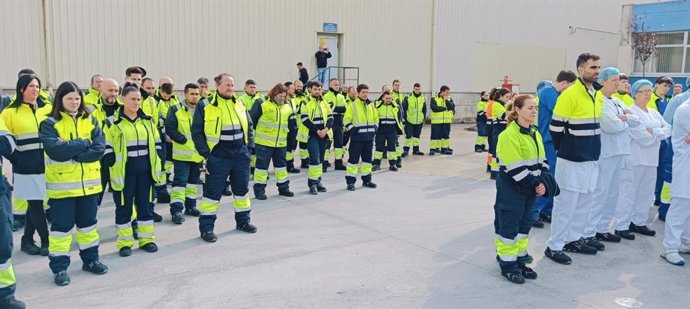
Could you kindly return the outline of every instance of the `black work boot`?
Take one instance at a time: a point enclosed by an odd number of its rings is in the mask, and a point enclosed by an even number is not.
[[[343,164],[343,160],[342,159],[339,159],[335,160],[335,170],[346,170],[346,166]]]

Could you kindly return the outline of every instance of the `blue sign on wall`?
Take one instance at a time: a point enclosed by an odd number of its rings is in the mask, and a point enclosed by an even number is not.
[[[337,24],[335,23],[323,23],[323,32],[326,32],[337,33]]]
[[[682,0],[680,1],[676,1],[634,5],[633,8],[633,14],[643,20],[648,31],[657,32],[684,31],[690,30],[690,12],[690,1],[686,0]]]

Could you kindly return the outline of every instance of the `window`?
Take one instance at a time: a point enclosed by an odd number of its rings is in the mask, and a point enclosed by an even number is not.
[[[690,73],[690,32],[674,32],[670,33],[656,33],[657,45],[657,56],[649,60],[645,66],[645,73]],[[642,73],[642,65],[639,60],[635,60],[634,69],[636,73]]]

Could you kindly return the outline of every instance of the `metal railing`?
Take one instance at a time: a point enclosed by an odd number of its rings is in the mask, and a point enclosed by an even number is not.
[[[328,81],[333,78],[336,78],[342,83],[355,86],[359,84],[360,72],[360,67],[344,66],[329,66],[324,73],[325,77],[326,85],[323,87],[327,88]],[[317,72],[317,75],[309,81],[320,81],[319,76]]]

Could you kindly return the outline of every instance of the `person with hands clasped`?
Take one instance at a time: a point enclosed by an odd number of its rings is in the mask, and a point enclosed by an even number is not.
[[[495,241],[498,262],[502,273],[509,281],[520,284],[524,283],[526,279],[537,279],[537,273],[525,265],[531,262],[531,256],[527,255],[528,234],[531,228],[533,219],[531,215],[533,205],[537,196],[553,195],[557,194],[552,177],[548,177],[548,165],[546,161],[542,138],[536,127],[532,125],[536,117],[536,100],[530,95],[520,95],[509,108],[507,114],[508,125],[498,138],[496,151],[500,161],[499,173],[496,181],[495,226],[497,235]]]
[[[49,265],[54,275],[54,281],[59,287],[71,283],[66,271],[70,263],[70,252],[73,226],[77,226],[76,236],[84,271],[99,275],[107,273],[108,267],[99,261],[99,236],[96,217],[99,201],[99,194],[102,190],[100,168],[100,160],[105,150],[105,138],[96,118],[90,116],[84,104],[81,90],[72,82],[64,82],[57,89],[52,111],[47,119],[40,124],[39,136],[45,150],[45,162],[47,194],[52,211],[52,220],[49,239]]]

